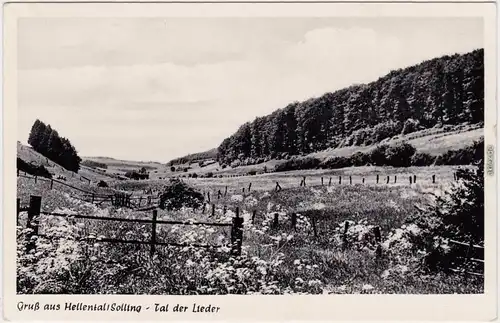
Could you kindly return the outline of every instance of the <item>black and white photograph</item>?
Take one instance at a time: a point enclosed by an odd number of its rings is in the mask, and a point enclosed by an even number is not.
[[[485,255],[488,247],[485,243],[485,182],[493,153],[485,141],[485,129],[496,120],[485,120],[485,24],[482,16],[290,16],[206,17],[160,16],[99,16],[49,16],[18,18],[16,28],[17,121],[16,214],[4,214],[16,220],[15,291],[17,295],[297,295],[389,294],[396,295],[485,294]],[[217,313],[217,306],[199,306],[192,311]],[[151,304],[153,311],[171,311],[168,304]]]

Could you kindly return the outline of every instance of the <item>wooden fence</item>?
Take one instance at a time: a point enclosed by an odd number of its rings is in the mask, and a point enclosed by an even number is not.
[[[41,196],[30,196],[30,202],[28,207],[21,207],[20,203],[20,199],[17,199],[17,207],[16,222],[19,227],[20,223],[19,218],[19,213],[23,211],[28,211],[26,227],[32,229],[26,238],[28,242],[27,247],[28,251],[35,247],[33,236],[47,237],[39,233],[39,216],[46,215],[70,218],[89,219],[103,221],[111,221],[135,223],[145,223],[151,225],[151,239],[148,241],[107,238],[99,239],[99,241],[111,243],[119,243],[145,245],[150,245],[151,255],[154,254],[157,245],[183,247],[190,246],[200,248],[208,248],[210,249],[224,247],[220,245],[196,244],[190,244],[170,242],[163,242],[157,241],[157,225],[200,225],[222,227],[231,227],[231,255],[236,256],[241,255],[241,251],[243,236],[243,227],[244,219],[239,216],[239,207],[236,208],[236,214],[231,223],[201,222],[177,221],[167,220],[157,220],[158,210],[156,209],[152,210],[152,219],[136,219],[105,217],[100,217],[84,215],[63,214],[50,212],[41,212]]]
[[[482,267],[484,273],[484,246],[475,245],[471,242],[467,243],[450,239],[448,241],[453,244],[463,249],[465,256],[458,258],[464,262],[462,262],[463,268],[461,269],[455,268],[451,271],[461,273],[465,276],[469,275],[478,276],[484,276],[484,274],[471,271],[467,270],[467,265],[470,263],[475,263],[477,266]]]
[[[101,194],[85,190],[64,182],[56,179],[36,176],[23,175],[18,173],[18,177],[21,177],[33,180],[36,183],[42,181],[50,183],[50,189],[53,189],[55,183],[75,190],[83,194],[81,200],[95,204],[100,205],[106,202],[110,202],[114,206],[134,208],[142,206],[142,200],[144,200],[146,206],[154,205],[154,203],[160,200],[151,196],[147,196],[131,197],[133,195],[122,192],[118,192],[107,194]]]

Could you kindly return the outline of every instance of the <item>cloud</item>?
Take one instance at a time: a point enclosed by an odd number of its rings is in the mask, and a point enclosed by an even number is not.
[[[161,20],[147,21],[133,24],[114,20],[91,24],[87,21],[70,20],[73,29],[57,31],[39,25],[41,38],[50,42],[43,45],[33,38],[21,45],[22,67],[19,71],[19,137],[26,138],[34,118],[38,117],[54,125],[62,135],[70,138],[84,155],[108,155],[119,158],[166,160],[181,155],[215,147],[238,128],[240,124],[283,107],[291,101],[302,100],[357,83],[373,81],[393,69],[405,67],[444,54],[471,50],[482,45],[481,36],[459,32],[451,38],[452,28],[444,33],[422,27],[407,37],[401,37],[396,33],[365,27],[327,27],[315,28],[288,35],[285,22],[274,22],[274,29],[248,21],[233,24],[231,29],[215,20],[197,25],[188,20],[171,22],[171,29],[165,29]],[[38,55],[28,55],[27,51],[42,48]],[[182,28],[184,37],[179,40],[174,33]],[[89,48],[88,52],[76,52],[83,45]],[[78,39],[70,30],[87,36]],[[98,29],[103,24],[109,27],[99,34]],[[52,38],[45,34],[50,31],[56,32]]]

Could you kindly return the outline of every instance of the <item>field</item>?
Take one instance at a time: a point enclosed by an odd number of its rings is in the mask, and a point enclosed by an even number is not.
[[[158,210],[158,220],[200,221],[230,224],[237,209],[244,220],[241,256],[236,257],[229,255],[230,228],[201,225],[177,225],[159,224],[156,230],[157,241],[179,243],[184,246],[157,246],[154,256],[150,256],[150,245],[115,244],[99,241],[108,238],[122,238],[147,241],[151,238],[151,226],[147,224],[79,219],[42,215],[40,219],[40,231],[50,238],[39,237],[36,253],[25,256],[20,245],[19,293],[46,293],[197,294],[257,293],[261,294],[382,293],[482,293],[482,277],[470,277],[466,284],[459,274],[424,274],[416,269],[420,258],[410,247],[412,238],[419,232],[408,220],[416,211],[415,205],[424,205],[436,194],[440,194],[453,184],[455,167],[400,168],[373,167],[356,167],[330,171],[318,170],[264,174],[252,176],[194,179],[184,179],[187,183],[202,192],[207,205],[206,210],[185,208],[175,211]],[[151,219],[153,212],[86,202],[70,189],[57,184],[52,190],[45,182],[18,177],[18,193],[22,205],[27,205],[30,195],[42,195],[42,211],[110,217],[124,219]],[[163,179],[142,181],[109,180],[111,187],[129,192],[137,196],[149,189],[161,190],[169,182]],[[219,246],[212,248],[195,248],[192,244],[207,244]],[[26,212],[20,212],[21,228],[26,220]],[[374,228],[380,229],[380,238],[374,240]],[[418,177],[416,183],[409,184],[409,175]],[[306,187],[299,186],[302,176],[306,176]],[[88,188],[99,191],[92,183]],[[282,187],[276,192],[276,181]],[[210,205],[215,205],[213,216]],[[296,225],[292,226],[294,213]],[[432,184],[432,175],[437,177]]]

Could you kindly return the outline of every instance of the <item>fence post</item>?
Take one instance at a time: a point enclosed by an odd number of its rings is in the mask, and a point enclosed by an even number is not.
[[[398,182],[397,181],[397,175],[395,175],[394,178],[394,183]]]
[[[314,236],[316,239],[317,235],[316,219],[317,218],[313,215],[311,219],[312,220],[312,224]]]
[[[321,177],[321,186],[325,185],[324,184],[323,177]]]
[[[306,184],[306,178],[304,175],[303,180],[303,185],[305,188]]]
[[[207,195],[208,203],[210,203],[211,202],[210,197],[210,193],[208,190]]]
[[[16,203],[16,226],[19,226],[19,221],[20,205],[20,198],[17,198]]]
[[[220,190],[218,190],[217,200],[218,199],[220,199],[221,195],[222,195]]]
[[[291,225],[292,229],[294,229],[295,231],[296,227],[296,222],[297,218],[296,213],[292,213],[291,216]]]
[[[434,185],[435,181],[435,175],[432,175],[432,182]]]
[[[215,216],[215,204],[212,204],[212,216]]]
[[[37,182],[37,175],[35,175],[34,180],[36,184]]]
[[[155,251],[156,237],[156,230],[157,214],[157,210],[153,210],[152,225],[151,244],[150,254],[152,257]]]
[[[349,179],[351,185],[352,183],[352,177],[350,174]]]
[[[50,189],[53,189],[53,179],[51,179],[50,185]]]
[[[329,186],[331,186],[332,182],[332,178],[330,176],[329,181],[328,187]]]
[[[379,176],[377,173],[376,180],[377,185],[379,182]]]
[[[388,184],[389,184],[390,178],[390,176],[387,176],[387,181],[386,179],[387,183]]]
[[[206,209],[206,203],[203,203],[202,214],[204,214]]]
[[[231,243],[232,247],[231,250],[231,254],[234,256],[240,256],[241,254],[241,250],[243,235],[243,225],[244,219],[240,217],[239,216],[239,207],[236,207],[236,215],[233,219],[232,221],[233,223],[231,233]]]
[[[365,182],[365,178],[363,176],[362,181],[363,185]]]
[[[225,186],[224,198],[227,194],[227,186]]]
[[[413,175],[413,183],[416,183],[417,178],[416,175]]]
[[[252,223],[253,225],[255,220],[256,214],[256,210],[253,210],[252,217]]]
[[[225,204],[223,207],[223,214],[225,215],[227,211],[227,207]]]
[[[248,192],[250,192],[252,184],[250,181],[248,188]]]
[[[279,224],[279,215],[278,213],[274,213],[274,216],[273,221],[271,225],[272,230],[273,229],[277,229]]]
[[[343,242],[343,246],[342,246],[344,250],[347,248],[347,233],[349,225],[349,223],[350,222],[346,221],[344,226],[344,230],[342,238]]]
[[[339,186],[341,183],[342,177],[340,175],[339,178]]]
[[[281,185],[280,187],[279,182],[276,182],[276,191],[280,191],[281,189]],[[305,184],[304,185],[305,187]]]
[[[375,230],[374,232],[376,243],[377,241],[376,257],[379,258],[381,257],[381,252],[382,252],[380,243],[381,241],[381,233],[380,228],[381,227],[377,226],[373,229]]]
[[[30,202],[28,212],[27,224],[27,228],[32,229],[32,232],[27,235],[28,243],[27,247],[27,251],[32,250],[35,246],[35,241],[31,238],[38,235],[38,218],[40,214],[41,204],[41,196],[30,196]]]
[[[243,186],[242,191],[243,195],[245,192],[245,188]]]
[[[412,183],[412,176],[409,176],[409,180],[411,186]]]

